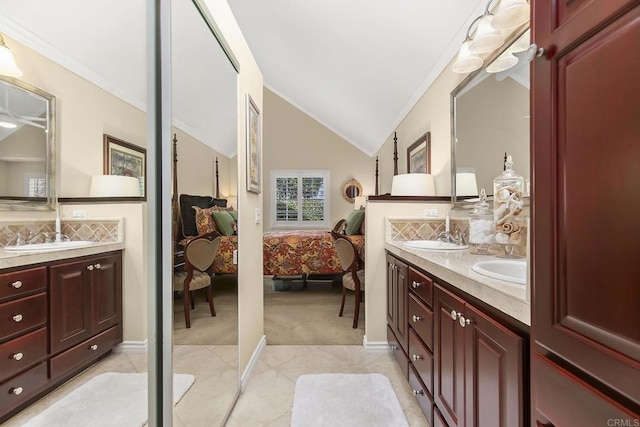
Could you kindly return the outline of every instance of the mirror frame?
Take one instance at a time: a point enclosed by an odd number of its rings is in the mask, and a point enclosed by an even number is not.
[[[13,78],[4,76],[0,76],[0,80],[35,94],[47,100],[48,104],[47,113],[47,119],[48,127],[46,131],[46,157],[45,166],[47,181],[46,185],[47,193],[46,201],[24,201],[4,199],[0,199],[0,210],[17,210],[24,211],[29,210],[48,211],[55,210],[56,206],[56,177],[55,173],[56,167],[56,151],[55,147],[56,135],[56,97],[42,90],[23,81]]]
[[[363,189],[360,183],[356,179],[352,179],[344,184],[342,191],[343,198],[350,203],[355,203],[355,197],[359,196],[363,194]],[[350,195],[350,190],[355,191],[351,189],[354,188],[359,193],[352,197]]]
[[[485,59],[483,66],[479,69],[468,74],[456,87],[450,95],[451,156],[451,203],[452,209],[471,209],[475,203],[480,199],[474,196],[456,196],[456,147],[457,143],[456,124],[456,98],[467,86],[471,84],[480,73],[505,51],[521,36],[530,28],[530,21],[514,29],[505,39],[503,46]],[[525,200],[525,205],[529,205],[529,196]]]

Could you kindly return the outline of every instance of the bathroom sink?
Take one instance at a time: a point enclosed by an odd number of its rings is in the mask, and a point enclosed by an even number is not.
[[[480,274],[493,278],[519,284],[526,285],[527,279],[527,262],[524,260],[489,260],[477,262],[472,266],[472,270]]]
[[[404,246],[415,249],[436,250],[463,250],[468,248],[468,245],[459,245],[452,243],[434,240],[414,240],[410,241],[405,241]]]
[[[58,242],[42,243],[6,246],[3,249],[8,252],[40,252],[62,250],[90,246],[96,242],[91,241],[62,241]]]

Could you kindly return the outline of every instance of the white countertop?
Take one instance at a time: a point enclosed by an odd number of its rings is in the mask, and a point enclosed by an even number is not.
[[[531,320],[531,311],[528,293],[529,285],[521,285],[491,278],[474,272],[471,268],[474,263],[487,260],[500,259],[496,256],[472,255],[470,250],[442,251],[414,249],[404,246],[404,241],[387,241],[384,246],[391,253],[424,270],[525,324],[530,326]]]
[[[15,267],[73,258],[102,253],[117,250],[122,250],[125,246],[124,242],[119,241],[117,242],[96,242],[90,246],[43,252],[21,252],[23,253],[8,252],[0,248],[0,269]]]

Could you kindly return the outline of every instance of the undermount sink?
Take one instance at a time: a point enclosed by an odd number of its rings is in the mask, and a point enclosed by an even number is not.
[[[414,240],[410,241],[405,241],[404,246],[415,249],[436,250],[463,250],[468,248],[468,245],[460,245],[453,243],[434,240]]]
[[[480,274],[493,278],[519,284],[526,285],[527,279],[527,262],[524,260],[489,260],[477,262],[472,266],[472,270]]]
[[[61,250],[78,248],[92,245],[96,242],[90,241],[60,241],[56,242],[42,243],[6,246],[3,249],[8,252],[40,252]]]

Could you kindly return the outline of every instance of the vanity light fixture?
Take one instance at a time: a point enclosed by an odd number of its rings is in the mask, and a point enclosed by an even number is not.
[[[0,113],[0,127],[9,129],[13,129],[17,127],[17,121],[12,117],[6,114],[2,113]]]
[[[492,24],[495,29],[504,30],[516,27],[523,24],[529,20],[530,16],[530,6],[526,0],[501,0],[499,7],[494,16]]]
[[[21,77],[23,73],[17,66],[13,55],[5,43],[1,33],[0,34],[0,75],[3,75],[11,77]]]
[[[518,62],[518,58],[510,51],[508,50],[504,52],[490,64],[486,68],[486,73],[497,73],[508,69],[514,67]]]

